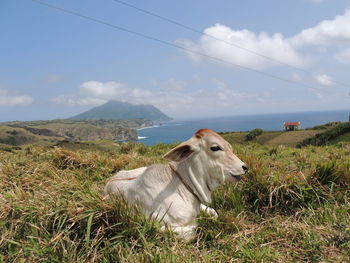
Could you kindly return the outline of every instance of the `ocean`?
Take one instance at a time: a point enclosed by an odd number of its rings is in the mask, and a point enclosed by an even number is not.
[[[160,143],[170,143],[183,141],[189,139],[198,129],[203,128],[211,129],[217,132],[240,131],[248,131],[256,128],[260,128],[264,130],[273,131],[283,130],[283,122],[296,122],[300,121],[302,128],[307,128],[326,123],[336,121],[349,121],[350,110],[338,110],[336,111],[302,112],[294,113],[267,114],[261,115],[255,115],[237,116],[187,120],[175,120],[151,127],[138,129],[138,133],[139,141],[147,145],[152,145]]]

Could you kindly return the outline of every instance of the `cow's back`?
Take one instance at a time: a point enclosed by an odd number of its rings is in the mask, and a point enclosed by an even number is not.
[[[105,186],[103,194],[105,198],[108,198],[108,196],[113,195],[122,195],[124,196],[128,189],[134,184],[136,179],[148,168],[146,167],[141,167],[136,169],[130,170],[124,170],[120,171],[109,179]]]

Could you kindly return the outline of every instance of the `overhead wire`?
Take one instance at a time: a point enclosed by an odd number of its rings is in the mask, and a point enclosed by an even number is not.
[[[198,34],[203,35],[210,38],[215,40],[245,51],[273,62],[290,67],[291,68],[308,74],[312,76],[316,74],[315,73],[301,67],[295,66],[280,60],[265,55],[247,48],[233,42],[222,39],[215,36],[202,31],[190,26],[186,25],[182,23],[166,17],[144,9],[131,4],[121,0],[111,0],[113,1],[146,14],[167,22],[178,26]],[[340,82],[336,80],[332,79],[332,82],[346,87],[350,87],[350,85]]]
[[[98,19],[70,10],[43,2],[39,0],[31,0],[34,2],[41,5],[72,15],[104,25],[114,29],[138,36],[143,38],[157,42],[168,46],[183,50],[187,52],[205,57],[221,63],[225,64],[246,70],[251,71],[276,79],[299,86],[302,86],[308,88],[314,88],[313,86],[300,82],[295,81],[274,75],[275,74],[268,73],[260,70],[245,66],[233,63],[229,61],[216,57],[200,52],[193,50],[187,48],[170,42],[132,30]]]

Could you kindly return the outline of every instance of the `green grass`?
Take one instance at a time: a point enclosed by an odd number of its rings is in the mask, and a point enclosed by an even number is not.
[[[319,133],[312,137],[306,139],[301,142],[296,146],[301,147],[308,145],[312,145],[319,146],[326,145],[334,143],[334,141],[338,141],[339,143],[340,139],[338,138],[343,138],[343,140],[347,141],[347,134],[350,133],[350,122],[345,122],[341,123],[330,123],[333,125],[330,125],[327,129],[320,133]]]
[[[341,142],[350,142],[350,132],[349,132],[347,133],[346,133],[338,137],[330,142],[330,144],[337,144]]]
[[[251,141],[262,145],[277,146],[287,146],[294,147],[298,144],[305,140],[314,136],[317,134],[322,132],[322,130],[301,130],[299,131],[293,131],[289,132],[279,131],[265,131],[260,135],[257,136]],[[223,133],[222,135],[225,139],[231,143],[237,143],[242,144],[246,143],[246,136],[250,133],[246,132],[231,132],[233,133],[227,132],[229,133]]]
[[[114,173],[122,169],[131,169],[164,161],[161,156],[175,145],[161,144],[149,147],[135,143],[112,143],[101,141],[82,144],[63,144],[57,147],[26,146],[21,148],[0,149],[0,262],[283,262],[350,262],[350,159],[350,145],[345,143],[321,147],[309,146],[302,149],[264,146],[254,143],[234,145],[235,153],[251,167],[245,180],[236,185],[226,184],[215,191],[212,205],[219,213],[219,219],[214,219],[201,213],[198,218],[199,224],[195,240],[188,242],[180,241],[170,232],[160,232],[158,223],[145,218],[136,208],[130,207],[121,200],[105,202],[101,198],[101,190],[107,179]],[[243,133],[231,138],[246,137]]]

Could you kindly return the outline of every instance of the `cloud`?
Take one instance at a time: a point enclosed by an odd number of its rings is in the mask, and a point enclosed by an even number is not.
[[[72,106],[95,106],[100,105],[112,99],[137,104],[152,104],[171,116],[188,116],[190,111],[193,115],[203,116],[207,114],[212,115],[215,113],[220,115],[223,110],[236,108],[246,103],[248,99],[253,103],[259,99],[258,95],[238,91],[230,87],[225,82],[219,81],[214,81],[214,87],[210,88],[205,88],[193,90],[187,87],[187,81],[176,80],[172,78],[168,80],[159,82],[161,85],[151,89],[132,88],[125,84],[112,81],[108,82],[89,81],[81,84],[77,93],[70,95],[62,95],[52,99],[56,103]]]
[[[226,61],[246,67],[250,67],[256,69],[261,69],[280,64],[273,59],[298,67],[304,67],[309,63],[308,58],[299,54],[295,48],[291,44],[282,34],[278,33],[271,35],[264,32],[257,34],[246,29],[242,30],[234,30],[225,25],[217,24],[204,30],[205,33],[199,40],[197,44],[189,40],[178,40],[177,42],[184,47],[190,50]],[[201,55],[188,52],[188,57],[194,61],[199,62],[205,58]],[[233,43],[252,52],[248,52],[227,43]],[[253,52],[259,53],[272,59],[267,59],[252,53]],[[220,39],[224,41],[218,41],[217,39]]]
[[[346,48],[348,49],[343,50],[337,54],[335,55],[335,59],[339,62],[343,64],[350,64],[350,48]]]
[[[316,82],[324,86],[330,86],[334,84],[332,78],[326,74],[316,74],[318,75],[314,75],[313,77]]]
[[[88,81],[80,84],[79,90],[77,94],[69,95],[62,95],[54,98],[53,101],[56,103],[72,106],[100,105],[112,99],[116,99],[124,101],[127,94],[132,93],[132,92],[127,86],[126,84],[114,82],[113,81],[104,83],[96,81]]]
[[[282,66],[277,61],[296,67],[300,67],[305,68],[315,61],[314,58],[305,55],[302,51],[306,48],[311,46],[320,52],[326,52],[328,47],[335,47],[340,48],[350,44],[350,8],[344,14],[339,15],[332,19],[323,21],[313,27],[307,28],[301,31],[295,35],[287,38],[280,33],[269,34],[265,32],[256,33],[247,29],[235,30],[225,25],[217,24],[211,27],[205,29],[203,34],[198,41],[192,41],[187,39],[177,40],[178,44],[194,52],[186,52],[187,56],[193,61],[198,63],[211,61],[204,56],[212,57],[229,62],[219,64],[228,66],[230,63],[261,70],[273,66]],[[337,55],[337,60],[343,63],[348,57],[348,50]],[[320,3],[320,0],[314,0],[315,3]],[[271,59],[266,59],[260,55],[262,55]],[[234,47],[236,45],[243,48]],[[233,45],[227,44],[232,43]],[[204,54],[205,56],[199,55]]]
[[[107,101],[108,100],[90,97],[80,97],[77,95],[61,95],[59,96],[52,99],[52,100],[54,103],[61,104],[69,106],[87,106],[94,105],[92,106],[101,105]]]
[[[291,43],[296,47],[301,47],[309,45],[320,46],[330,46],[334,45],[339,46],[348,45],[350,42],[350,8],[342,15],[337,15],[334,19],[330,20],[325,20],[321,22],[317,25],[313,27],[303,30],[298,34],[291,38]]]
[[[12,93],[9,91],[5,89],[0,89],[0,106],[23,106],[31,104],[33,102],[33,98],[29,96],[19,95]]]

